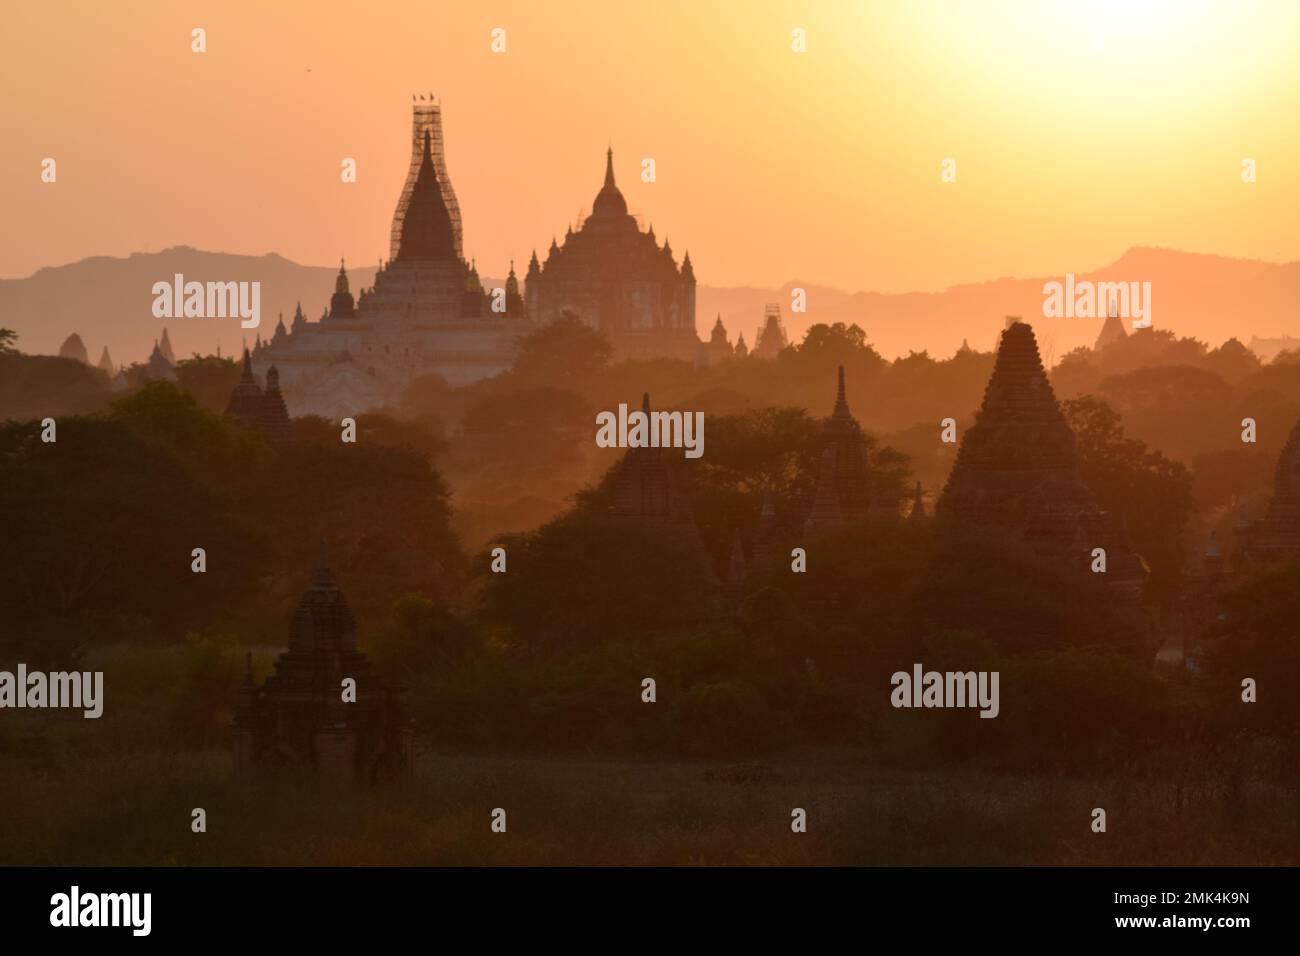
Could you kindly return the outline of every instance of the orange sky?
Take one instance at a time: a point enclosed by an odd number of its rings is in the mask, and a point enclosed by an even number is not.
[[[1054,275],[1101,266],[1136,244],[1282,261],[1300,258],[1300,3],[1104,1],[1089,3],[743,2],[320,2],[7,2],[0,42],[0,278],[93,255],[119,255],[180,244],[235,253],[276,252],[307,264],[386,258],[391,213],[407,169],[411,92],[435,92],[442,100],[450,172],[465,220],[465,248],[486,276],[503,275],[510,256],[523,263],[588,206],[600,185],[607,142],[629,206],[692,258],[702,284],[775,285],[794,279],[852,290],[907,291],[1008,275]],[[359,183],[340,183],[340,160],[357,159]],[[40,183],[41,159],[57,159],[58,183]],[[1241,183],[1242,157],[1257,159],[1259,182]],[[208,30],[208,53],[189,51],[195,25]],[[658,182],[639,182],[640,160],[656,159]],[[491,53],[490,30],[506,28],[507,52]],[[944,157],[957,160],[957,183],[939,182]],[[807,30],[807,53],[791,52],[791,29]]]

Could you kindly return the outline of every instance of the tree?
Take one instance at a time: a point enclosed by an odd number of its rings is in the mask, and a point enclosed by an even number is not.
[[[608,365],[613,354],[612,346],[601,332],[589,326],[572,313],[567,311],[547,325],[523,336],[519,341],[518,353],[513,369],[516,377],[529,384],[566,386],[588,382]]]
[[[17,351],[13,344],[19,335],[14,331],[6,328],[0,328],[0,355],[15,353]]]
[[[1119,516],[1136,550],[1147,559],[1152,572],[1150,592],[1159,599],[1172,600],[1177,591],[1184,558],[1183,532],[1194,510],[1191,473],[1183,464],[1166,457],[1137,439],[1126,438],[1121,418],[1109,405],[1089,395],[1063,402],[1062,409],[1076,436],[1081,475],[1103,508]]]
[[[190,358],[180,360],[176,366],[177,383],[181,389],[195,397],[203,407],[215,412],[224,412],[232,391],[242,375],[242,365],[231,358],[195,355]]]
[[[1296,622],[1300,617],[1300,561],[1265,568],[1222,597],[1223,614],[1211,632],[1204,651],[1205,679],[1213,689],[1212,698],[1220,702],[1219,712],[1236,726],[1263,727],[1296,740],[1300,722],[1300,644],[1296,632]],[[1256,681],[1257,701],[1246,706],[1240,701],[1245,677]]]

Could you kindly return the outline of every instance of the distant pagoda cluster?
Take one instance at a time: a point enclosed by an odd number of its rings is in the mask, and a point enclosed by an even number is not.
[[[281,319],[269,341],[258,340],[252,358],[278,367],[284,389],[296,411],[334,417],[395,402],[410,381],[435,374],[455,388],[501,373],[513,364],[519,335],[568,313],[607,334],[619,357],[674,357],[694,360],[701,344],[695,329],[695,277],[688,253],[678,265],[667,242],[659,246],[652,229],[642,232],[614,180],[612,150],[607,152],[604,182],[593,203],[592,212],[558,244],[553,240],[544,262],[533,252],[522,288],[512,264],[502,289],[486,289],[474,262],[463,257],[460,210],[447,172],[439,104],[420,98],[414,106],[411,167],[393,218],[390,259],[381,262],[372,286],[353,295],[345,266],[341,265],[330,304],[318,322],[307,322],[300,305],[289,327]]]
[[[164,328],[159,339],[155,340],[153,349],[143,365],[138,367],[138,381],[133,381],[128,368],[115,365],[105,344],[100,357],[95,367],[106,375],[114,392],[126,391],[144,381],[176,381],[176,359],[167,330]],[[79,334],[74,332],[65,339],[58,353],[59,357],[90,365],[87,349]]]
[[[745,341],[743,333],[739,335],[734,346],[730,343],[721,315],[717,315],[709,340],[701,345],[697,352],[696,364],[703,367],[712,366],[731,358],[744,358],[748,356],[764,359],[772,359],[790,344],[789,339],[781,319],[780,303],[770,303],[765,306],[763,323],[759,326],[755,339],[755,345],[752,352]]]
[[[267,370],[264,388],[260,386],[254,374],[250,352],[246,347],[243,356],[241,377],[232,392],[225,411],[226,415],[242,426],[260,433],[273,443],[283,442],[289,437],[290,421],[286,405],[280,390],[278,369],[273,365]]]
[[[1148,573],[1117,516],[1103,509],[1081,476],[1075,438],[1051,390],[1032,329],[1024,322],[1010,321],[1000,340],[995,366],[974,424],[966,431],[950,475],[934,511],[944,521],[1001,529],[1026,542],[1037,552],[1088,573],[1098,547],[1106,553],[1106,583],[1120,602],[1136,604],[1142,600]],[[919,526],[928,524],[924,490],[918,482],[909,502],[886,501],[873,486],[866,437],[847,404],[844,368],[839,368],[834,408],[822,427],[814,489],[810,497],[795,497],[783,503],[780,515],[770,494],[765,496],[757,528],[737,529],[725,565],[723,591],[737,597],[754,566],[773,559],[778,539],[812,540],[822,533],[874,521],[906,522]],[[630,449],[621,464],[615,487],[614,514],[629,516],[656,515],[666,520],[691,521],[689,508],[675,488],[669,459],[658,449]],[[1296,516],[1300,516],[1300,498],[1292,498]]]

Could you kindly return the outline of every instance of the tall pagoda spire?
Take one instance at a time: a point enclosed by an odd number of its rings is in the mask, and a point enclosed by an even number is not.
[[[423,151],[418,171],[401,224],[400,240],[395,258],[399,261],[432,261],[456,258],[456,240],[452,218],[444,201],[438,175],[433,162],[431,132],[425,128],[423,139]]]
[[[599,221],[618,219],[627,215],[627,206],[624,198],[616,185],[614,176],[612,158],[612,147],[607,152],[607,159],[604,182],[592,205],[592,219]]]
[[[837,419],[852,418],[846,401],[845,378],[845,370],[843,365],[838,366],[838,378],[837,395],[832,415],[832,417]]]
[[[1126,339],[1128,334],[1118,314],[1118,308],[1116,300],[1112,297],[1108,311],[1108,315],[1094,345],[1094,350],[1098,351],[1111,344]]]

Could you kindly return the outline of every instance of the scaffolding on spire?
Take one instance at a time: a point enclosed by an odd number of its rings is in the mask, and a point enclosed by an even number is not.
[[[462,259],[462,220],[457,200],[446,167],[440,105],[430,93],[428,100],[422,99],[413,103],[412,151],[409,171],[395,211],[390,238],[390,260],[397,260],[401,240],[403,225],[422,161],[425,131],[429,133],[431,158],[438,180],[443,200],[451,220],[454,250],[457,257]]]

